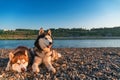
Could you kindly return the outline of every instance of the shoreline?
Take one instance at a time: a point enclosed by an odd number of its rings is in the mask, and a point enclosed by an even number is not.
[[[53,74],[47,70],[47,69],[44,65],[40,65],[40,73],[36,74],[35,75],[32,71],[28,71],[24,73],[19,73],[11,71],[8,72],[4,71],[5,68],[7,64],[8,58],[8,53],[13,49],[0,49],[0,71],[1,69],[0,76],[1,76],[0,79],[10,79],[15,80],[19,78],[20,79],[28,80],[29,79],[31,80],[36,79],[34,80],[38,79],[55,80],[66,79],[73,80],[77,79],[78,80],[82,79],[85,80],[95,79],[94,80],[98,79],[110,80],[108,79],[116,80],[120,79],[120,48],[53,48],[58,52],[62,54],[62,58],[61,58],[53,63],[53,66],[56,68],[57,72],[56,74]]]
[[[53,37],[54,40],[78,40],[91,39],[120,39],[120,37],[107,37],[93,36],[94,37],[86,36],[82,36],[80,37]],[[29,38],[25,37],[21,38],[17,38],[13,37],[15,38],[10,37],[8,38],[0,38],[0,40],[35,40],[37,38]]]

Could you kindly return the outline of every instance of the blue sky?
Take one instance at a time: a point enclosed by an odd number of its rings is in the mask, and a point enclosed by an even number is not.
[[[38,29],[41,27],[46,28],[44,29],[55,28],[87,28],[87,29],[103,27],[109,27],[120,26],[120,0],[0,0],[0,29],[14,29],[19,28],[34,29]]]

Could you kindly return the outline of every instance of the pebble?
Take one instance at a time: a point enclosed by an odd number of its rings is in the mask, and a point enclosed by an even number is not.
[[[55,76],[54,76],[54,80],[60,80]]]
[[[33,80],[40,80],[38,78],[34,78]]]
[[[46,65],[40,65],[40,72],[36,74],[33,74],[32,71],[19,74],[19,73],[11,71],[4,71],[7,64],[8,58],[7,49],[4,49],[6,50],[2,52],[2,56],[0,52],[0,75],[0,80],[2,79],[3,80],[9,79],[10,80],[45,80],[88,80],[119,80],[120,78],[120,67],[119,63],[120,59],[120,48],[61,48],[57,49],[54,50],[56,50],[62,54],[62,58],[61,58],[57,61],[53,62],[53,65],[56,70],[57,70],[56,74],[53,74],[50,72],[48,70],[45,66]]]
[[[83,63],[85,62],[80,62],[81,65],[85,64]]]
[[[101,72],[97,72],[96,75],[96,77],[99,77],[103,75],[103,73]]]
[[[62,64],[62,67],[67,67],[67,65],[66,64]]]
[[[83,79],[87,78],[86,77],[85,74],[80,74],[80,78]]]

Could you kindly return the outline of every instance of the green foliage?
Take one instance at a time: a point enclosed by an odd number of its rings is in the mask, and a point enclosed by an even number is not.
[[[51,28],[52,33],[53,37],[120,37],[120,27],[116,27],[112,28],[94,28],[90,30],[79,28],[71,28],[73,29],[65,28],[59,28],[57,29]],[[25,29],[15,29],[17,30],[12,31],[14,30],[8,31],[0,30],[0,39],[36,39],[36,37],[38,34],[39,30]]]

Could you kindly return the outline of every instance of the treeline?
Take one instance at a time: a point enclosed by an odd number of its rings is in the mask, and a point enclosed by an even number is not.
[[[113,28],[94,28],[89,30],[87,29],[78,28],[66,29],[62,28],[56,29],[50,29],[53,31],[53,35],[57,37],[79,37],[83,36],[94,37],[92,36],[97,37],[95,36],[104,37],[120,37],[120,27],[115,27]]]
[[[71,28],[73,29],[65,28],[59,28],[57,29],[51,28],[52,33],[53,37],[120,37],[120,27],[115,27],[113,28],[95,28],[88,30],[89,29],[77,28]],[[38,34],[39,30],[25,29],[18,29],[14,30],[5,30],[7,31],[3,30],[0,30],[0,39],[35,39]]]

